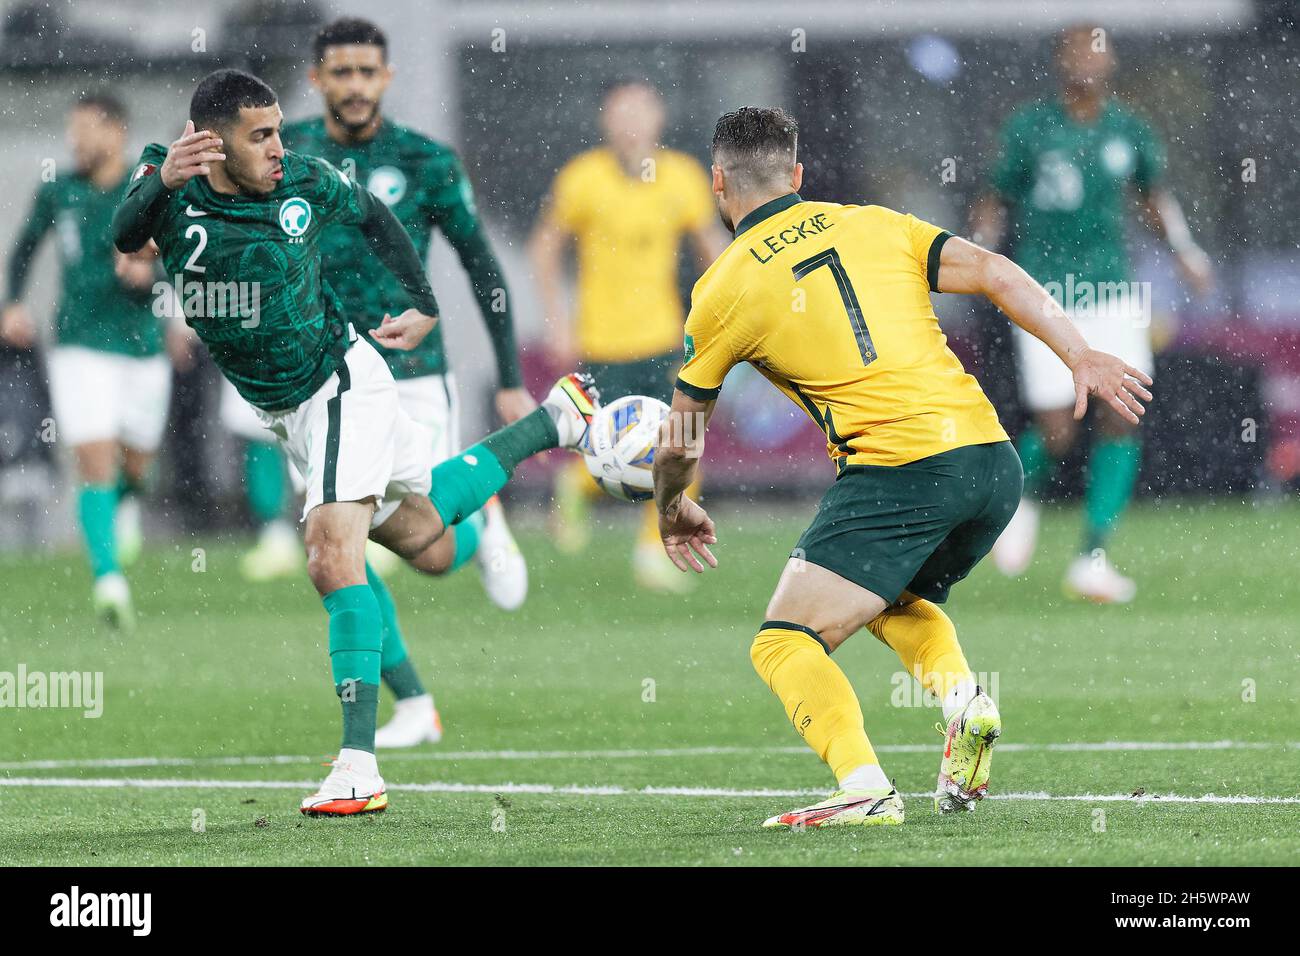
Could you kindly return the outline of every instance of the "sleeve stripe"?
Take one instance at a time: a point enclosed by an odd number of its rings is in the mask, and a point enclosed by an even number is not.
[[[935,292],[941,291],[938,287],[938,276],[941,252],[943,247],[947,240],[953,238],[952,233],[943,230],[934,238],[929,249],[927,259],[927,278],[930,291]]]
[[[678,377],[674,387],[689,397],[699,401],[709,401],[716,400],[720,393],[721,387],[705,388],[693,385]]]

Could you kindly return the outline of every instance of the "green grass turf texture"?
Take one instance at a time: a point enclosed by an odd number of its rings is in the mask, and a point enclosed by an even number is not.
[[[200,759],[182,766],[0,768],[0,778],[109,778],[287,782],[289,787],[7,787],[0,790],[0,864],[439,864],[862,865],[986,864],[1159,865],[1284,864],[1300,858],[1300,804],[1180,804],[1156,801],[990,800],[961,818],[935,816],[926,797],[908,798],[905,826],[787,833],[760,830],[763,817],[812,800],[782,796],[673,796],[636,793],[646,786],[829,792],[835,782],[799,739],[749,663],[748,648],[784,559],[812,510],[754,507],[718,507],[721,566],[684,599],[637,592],[627,560],[635,531],[631,510],[604,509],[588,553],[561,557],[541,529],[520,533],[533,578],[529,602],[513,616],[487,605],[473,570],[435,581],[402,569],[390,580],[414,658],[438,700],[447,732],[442,744],[381,761],[392,801],[386,814],[342,820],[303,819],[296,806],[338,743],[338,705],[329,683],[325,615],[306,578],[249,586],[236,573],[241,541],[196,538],[155,546],[130,573],[141,623],[136,635],[121,637],[90,617],[89,578],[80,556],[0,562],[0,671],[103,671],[106,701],[99,720],[68,710],[0,709],[0,762],[134,757]],[[947,606],[975,671],[996,673],[1006,744],[1239,741],[1252,749],[995,752],[991,792],[1067,795],[1297,796],[1296,701],[1300,696],[1300,596],[1294,586],[1300,506],[1180,501],[1139,506],[1114,542],[1112,558],[1139,581],[1139,600],[1128,608],[1069,603],[1060,595],[1060,575],[1079,538],[1079,513],[1066,507],[1048,512],[1037,562],[1022,580],[1003,580],[988,561],[956,589]],[[897,657],[864,630],[835,655],[859,692],[869,734],[902,793],[920,794],[933,788],[940,755],[937,708],[893,705],[904,686]],[[617,794],[495,792],[506,784],[625,788]],[[738,752],[608,756],[553,752],[717,748]],[[403,792],[401,784],[474,784],[486,792]],[[550,751],[523,759],[456,757],[457,751]],[[303,754],[301,761],[221,764],[218,759]],[[206,571],[195,571],[193,548],[205,548]],[[897,745],[923,745],[921,752],[887,752]]]

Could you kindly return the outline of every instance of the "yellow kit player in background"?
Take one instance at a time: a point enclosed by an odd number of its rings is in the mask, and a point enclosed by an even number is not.
[[[942,812],[972,809],[988,790],[990,748],[1002,731],[996,704],[977,687],[950,620],[938,606],[992,546],[1018,505],[1022,484],[1021,464],[988,399],[946,344],[929,297],[935,291],[983,293],[1022,328],[1048,345],[1073,374],[1076,417],[1082,417],[1091,393],[1136,425],[1151,379],[1114,356],[1091,349],[1050,295],[1015,264],[918,219],[880,207],[804,201],[799,195],[804,167],[796,162],[797,124],[781,109],[746,108],[719,119],[713,141],[713,190],[723,220],[737,237],[697,283],[686,328],[686,355],[655,461],[656,502],[664,548],[682,571],[715,565],[716,526],[686,493],[703,450],[704,428],[729,369],[750,362],[822,428],[838,475],[787,563],[750,652],[754,667],[781,701],[793,726],[834,772],[841,788],[824,802],[769,818],[765,827],[902,824],[904,807],[872,749],[853,687],[828,655],[864,626],[898,654],[905,668],[941,700],[947,731],[934,806]]]
[[[693,158],[659,145],[666,114],[658,91],[640,82],[622,82],[610,88],[601,104],[604,145],[575,156],[559,171],[531,240],[530,249],[547,320],[547,337],[556,360],[568,368],[576,360],[594,377],[605,403],[627,394],[648,395],[668,402],[681,357],[680,347],[684,314],[678,288],[678,255],[683,237],[690,239],[702,271],[724,247],[704,169]],[[597,490],[581,461],[575,460],[556,479],[556,543],[565,551],[581,550],[589,535],[588,500]],[[661,554],[653,506],[648,505],[632,564],[639,584],[656,589],[680,588],[685,583]],[[571,314],[564,293],[564,250],[570,239],[576,240],[577,309]]]

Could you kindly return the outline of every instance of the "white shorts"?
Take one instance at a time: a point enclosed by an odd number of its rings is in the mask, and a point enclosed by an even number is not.
[[[78,346],[56,346],[49,352],[48,367],[52,407],[58,437],[74,446],[105,440],[115,440],[132,449],[144,452],[156,451],[161,442],[166,424],[172,384],[171,365],[166,356],[135,357]]]
[[[223,377],[221,381],[220,412],[220,419],[224,427],[237,437],[250,441],[273,443],[277,440],[260,419],[257,409],[244,399],[230,382]]]
[[[346,382],[337,371],[309,399],[293,409],[275,413],[258,410],[257,415],[278,439],[291,465],[300,472],[306,484],[303,518],[318,505],[338,501],[358,501],[373,497],[379,506],[370,526],[377,527],[389,518],[407,494],[427,494],[431,488],[432,436],[427,428],[413,421],[401,407],[394,378],[373,346],[359,338],[345,354]]]
[[[1021,393],[1026,406],[1033,413],[1073,407],[1075,400],[1073,379],[1069,369],[1046,344],[1018,327],[1013,327]],[[1071,319],[1092,348],[1113,354],[1149,375],[1155,372],[1149,324],[1136,314],[1113,311],[1099,315],[1071,315]]]
[[[433,436],[433,463],[437,464],[450,458],[462,450],[459,441],[459,409],[456,394],[454,377],[450,373],[443,375],[432,375],[396,381],[399,398],[402,407],[413,421],[429,429]]]

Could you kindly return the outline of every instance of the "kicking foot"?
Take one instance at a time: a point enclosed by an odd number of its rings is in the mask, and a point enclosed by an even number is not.
[[[128,567],[134,564],[140,556],[143,542],[142,535],[140,502],[135,495],[131,494],[120,498],[114,517],[114,533],[116,544],[116,554],[119,564],[123,567]]]
[[[1136,585],[1134,581],[1120,573],[1103,554],[1095,555],[1080,555],[1069,566],[1062,586],[1067,596],[1100,604],[1122,604],[1132,601],[1136,593]]]
[[[936,813],[974,811],[976,803],[987,794],[991,763],[991,751],[1001,732],[1001,719],[996,705],[989,696],[977,688],[976,693],[964,709],[949,721],[945,732],[941,724],[935,727],[946,734],[946,743],[939,774],[935,802]]]
[[[135,616],[129,587],[123,575],[116,572],[103,575],[95,580],[93,588],[93,598],[94,612],[111,626],[126,633],[132,632],[135,627]]]
[[[240,562],[240,571],[245,579],[254,582],[264,582],[297,574],[303,565],[304,559],[303,544],[294,528],[284,521],[274,521],[264,527],[254,548],[244,555]]]
[[[992,555],[995,566],[1006,576],[1015,577],[1024,573],[1029,565],[1035,549],[1039,526],[1040,506],[1029,499],[1022,499],[1015,513],[993,546]]]
[[[765,828],[785,827],[795,830],[850,825],[864,826],[897,825],[904,823],[904,804],[896,789],[885,790],[837,791],[819,803],[771,817],[761,825]]]
[[[384,782],[378,773],[374,755],[359,750],[343,749],[332,763],[332,770],[316,793],[304,798],[300,806],[301,812],[311,816],[343,816],[379,812],[387,808],[388,801]]]
[[[555,384],[542,404],[556,425],[559,436],[559,447],[580,451],[586,441],[592,419],[599,407],[599,394],[591,375],[575,371],[563,377]]]
[[[423,743],[438,743],[442,736],[442,725],[432,695],[426,694],[396,701],[393,715],[387,723],[376,731],[375,743],[376,749],[396,749],[413,747]]]
[[[475,558],[485,592],[493,604],[504,610],[511,611],[518,609],[525,601],[528,591],[528,573],[527,564],[510,530],[499,498],[495,494],[482,508],[484,521]]]

